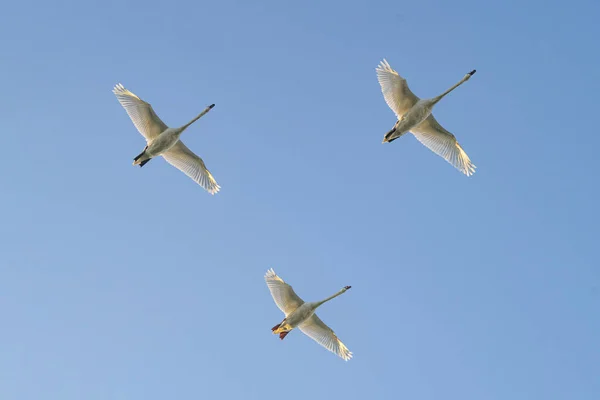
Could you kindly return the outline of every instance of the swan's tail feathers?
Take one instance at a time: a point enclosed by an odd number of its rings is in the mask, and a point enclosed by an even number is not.
[[[142,167],[148,162],[150,161],[151,157],[145,158],[147,159],[142,159],[145,155],[146,149],[147,151],[147,145],[142,152],[137,156],[134,159],[133,165],[138,165],[139,163],[140,167]]]
[[[148,147],[147,145],[142,152],[137,156],[134,159],[134,161],[138,161],[145,153]]]
[[[398,134],[396,130],[397,129],[393,129],[385,135],[383,140],[382,143],[390,143],[395,140],[401,137],[404,134]]]
[[[283,331],[285,332],[281,332],[279,335],[279,337],[282,341],[290,331]]]
[[[275,331],[279,328],[281,324],[278,324],[272,328],[272,330],[275,334]]]

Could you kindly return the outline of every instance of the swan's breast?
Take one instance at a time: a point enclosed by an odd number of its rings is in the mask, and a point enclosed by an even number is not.
[[[418,125],[426,119],[431,113],[432,108],[428,101],[420,100],[404,115],[397,129],[403,132],[409,131]]]
[[[180,133],[177,129],[169,128],[162,133],[152,141],[148,148],[147,152],[153,156],[157,156],[163,153],[168,150],[176,144],[179,139]]]
[[[294,311],[287,317],[286,316],[286,321],[293,327],[297,327],[301,323],[310,317],[314,312],[314,307],[311,306],[310,303],[304,303]]]

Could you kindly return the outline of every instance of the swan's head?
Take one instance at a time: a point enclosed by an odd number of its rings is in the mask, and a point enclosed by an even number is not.
[[[342,289],[345,291],[349,290],[351,287],[352,286],[346,286]]]

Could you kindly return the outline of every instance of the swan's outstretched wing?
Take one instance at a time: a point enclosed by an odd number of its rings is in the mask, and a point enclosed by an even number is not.
[[[214,194],[219,191],[220,187],[217,183],[212,175],[206,167],[202,159],[195,154],[179,140],[171,149],[161,154],[167,162],[179,169],[209,192],[210,194]]]
[[[445,159],[456,168],[460,171],[469,176],[475,173],[476,166],[472,164],[471,160],[459,144],[454,135],[442,127],[437,121],[431,113],[428,118],[416,127],[411,130],[414,136],[423,144],[431,150]]]
[[[123,106],[134,124],[140,133],[146,138],[147,142],[157,137],[161,133],[168,128],[156,114],[150,104],[142,100],[137,96],[128,90],[124,88],[122,84],[117,84],[113,90],[113,92],[122,106]]]
[[[352,357],[352,353],[339,339],[332,329],[331,329],[315,314],[314,314],[297,327],[305,334],[330,351],[336,354],[343,359],[347,361]]]
[[[265,274],[265,280],[272,296],[277,306],[286,316],[295,310],[305,302],[299,298],[290,285],[286,283],[278,276],[276,274],[272,268]]]
[[[405,79],[400,76],[396,71],[392,69],[388,62],[384,59],[376,69],[378,81],[379,81],[385,100],[388,105],[395,113],[399,119],[411,108],[417,103],[419,99],[409,88]]]

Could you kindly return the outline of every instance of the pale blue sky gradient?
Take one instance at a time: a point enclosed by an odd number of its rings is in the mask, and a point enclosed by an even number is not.
[[[600,395],[600,274],[597,258],[600,229],[597,106],[600,87],[599,2],[366,1],[356,2],[134,1],[78,2],[7,2],[0,13],[2,146],[0,185],[0,399],[7,400],[321,399],[492,400],[594,400]],[[374,69],[384,56],[421,98],[438,95],[475,67],[478,74],[435,106],[436,119],[456,136],[479,169],[471,179],[464,176],[409,135],[384,146],[380,141],[396,120],[382,98]],[[141,169],[130,165],[145,143],[110,90],[119,82],[148,102],[168,125],[182,125],[212,102],[217,106],[182,135],[184,142],[204,159],[223,190],[214,197],[160,158]],[[281,342],[269,329],[282,319],[262,278],[271,266],[307,300],[317,300],[351,284],[351,290],[318,312],[355,354],[347,364],[297,331]]]

